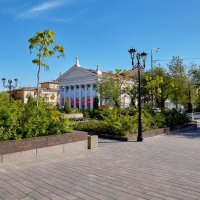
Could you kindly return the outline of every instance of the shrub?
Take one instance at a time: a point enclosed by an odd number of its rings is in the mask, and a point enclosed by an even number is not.
[[[120,109],[111,109],[113,110],[105,108],[92,111],[88,111],[86,112],[90,117],[95,118],[90,121],[77,123],[74,125],[74,129],[85,131],[92,132],[96,134],[102,134],[119,135],[123,136],[131,134],[136,134],[138,131],[138,114],[135,109],[131,109],[131,111],[127,110],[124,111]],[[187,116],[178,112],[177,110],[168,111],[156,113],[151,109],[142,109],[142,131],[146,131],[158,128],[165,126],[169,126],[172,129],[176,128],[176,126],[184,124],[189,121]]]
[[[0,100],[0,140],[12,140],[24,138],[28,138],[46,135],[66,133],[71,131],[67,120],[61,120],[61,114],[55,107],[48,104],[44,102],[40,99],[38,110],[35,102],[32,97],[29,97],[27,105],[20,101],[15,101],[12,103],[4,106]]]
[[[167,111],[164,112],[165,121],[165,124],[170,127],[171,130],[175,129],[178,125],[182,125],[189,122],[190,121],[186,114],[183,114],[179,112],[175,109]]]
[[[102,134],[119,135],[123,136],[131,134],[136,134],[138,131],[138,113],[136,113],[135,109],[131,109],[131,113],[130,114],[128,110],[115,109],[109,110],[111,109],[100,109],[90,112],[90,116],[91,116],[96,119],[87,122],[83,122],[77,123],[74,125],[74,129],[91,132],[93,132],[96,134]],[[148,110],[143,110],[142,113],[142,130],[145,131],[157,128],[163,125],[164,117],[159,113],[154,114],[154,116],[151,115]]]
[[[68,99],[66,98],[63,111],[67,113],[71,113],[72,111],[71,107],[69,105]]]
[[[102,134],[121,135],[125,135],[132,134],[136,133],[135,121],[138,120],[134,117],[126,115],[128,116],[126,116],[122,115],[120,118],[118,112],[113,110],[112,111],[104,110],[106,112],[102,112],[102,109],[98,114],[98,119],[102,119],[100,120],[96,120],[96,119],[85,122],[81,122],[77,123],[74,125],[74,129],[79,130],[91,132],[98,134]]]

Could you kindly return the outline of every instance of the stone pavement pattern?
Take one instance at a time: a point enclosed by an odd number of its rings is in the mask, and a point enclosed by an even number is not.
[[[13,200],[19,199],[26,200],[38,199],[39,200],[50,199],[59,200],[63,199],[74,200],[159,200],[174,200],[172,199],[187,200],[200,199],[200,130],[189,132],[182,134],[165,136],[163,135],[145,139],[143,143],[133,142],[125,142],[105,143],[101,140],[100,149],[91,150],[69,156],[64,156],[21,164],[5,165],[0,167],[0,199]]]

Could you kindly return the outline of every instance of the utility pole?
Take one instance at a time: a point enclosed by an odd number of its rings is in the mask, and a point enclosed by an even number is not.
[[[151,73],[152,79],[154,74],[153,60],[153,51],[158,52],[159,50],[159,48],[152,48],[151,51]],[[151,101],[152,99],[152,108],[156,106],[155,103],[156,103],[153,92],[153,87],[152,89],[152,94],[150,95],[152,95],[151,99],[152,97]]]

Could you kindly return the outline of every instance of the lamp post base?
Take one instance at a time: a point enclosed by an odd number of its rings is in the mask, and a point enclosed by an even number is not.
[[[138,142],[142,142],[143,141],[143,137],[139,136],[138,135],[137,140]]]

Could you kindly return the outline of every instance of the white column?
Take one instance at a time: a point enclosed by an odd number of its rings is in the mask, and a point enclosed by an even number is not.
[[[82,103],[81,94],[81,85],[79,85],[79,111],[82,107]]]
[[[68,88],[68,100],[69,106],[71,109],[71,86],[68,86],[69,90]]]
[[[87,109],[87,84],[83,86],[85,86],[85,103],[84,101],[85,105],[85,109]]]
[[[64,88],[64,105],[65,107],[66,97],[66,85]]]
[[[91,84],[90,87],[90,110],[93,110],[93,84]]]
[[[59,98],[60,105],[60,109],[62,109],[62,87],[60,87],[60,95],[59,93],[60,99]]]
[[[76,109],[76,85],[74,85],[74,109]]]

